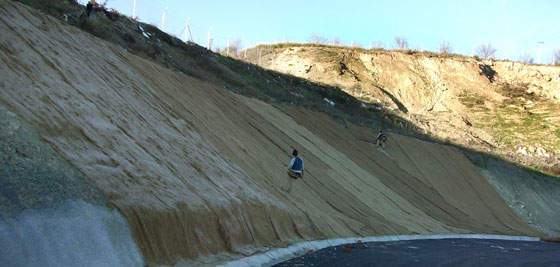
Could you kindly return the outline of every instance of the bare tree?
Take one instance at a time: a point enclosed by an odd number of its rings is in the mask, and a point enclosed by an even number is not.
[[[335,36],[332,41],[332,45],[342,45],[340,38],[337,36]]]
[[[553,64],[556,65],[560,65],[560,49],[558,49],[554,52],[553,57]]]
[[[394,38],[395,44],[397,49],[399,49],[403,50],[407,48],[408,44],[407,38],[401,37],[402,36],[397,36],[395,37]]]
[[[452,50],[452,47],[450,43],[446,41],[440,43],[438,49],[439,52],[442,53],[450,54]]]
[[[381,49],[385,48],[384,47],[384,42],[382,40],[379,40],[372,42],[372,48]]]
[[[242,42],[241,38],[237,37],[238,38],[234,38],[230,43],[230,47],[231,46],[233,47],[236,54],[238,54],[241,50],[242,46]]]
[[[327,44],[328,42],[328,38],[324,36],[320,35],[316,33],[312,33],[308,39],[308,42],[316,44]]]
[[[241,38],[234,38],[229,42],[229,46],[224,49],[225,50],[227,50],[230,55],[237,56],[237,55],[240,50],[242,44],[241,42]]]
[[[534,64],[534,58],[529,55],[525,53],[521,53],[519,59],[520,62],[531,64]]]
[[[355,43],[354,44],[353,42],[352,47],[355,47],[364,48],[364,44],[357,42]]]
[[[492,46],[492,45],[488,43],[489,44],[483,44],[478,46],[475,50],[476,55],[481,58],[486,59],[492,58],[494,57],[497,50],[497,49]]]

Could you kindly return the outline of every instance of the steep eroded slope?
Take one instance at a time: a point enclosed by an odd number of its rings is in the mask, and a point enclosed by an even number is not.
[[[373,130],[338,122],[325,115],[298,108],[271,105],[234,94],[224,88],[175,72],[132,55],[122,49],[12,1],[3,1],[0,7],[0,71],[2,75],[0,98],[3,104],[30,124],[72,164],[92,180],[125,217],[145,260],[151,264],[169,264],[227,252],[233,257],[250,254],[270,246],[281,246],[298,240],[363,235],[450,233],[496,233],[522,235],[540,235],[515,216],[463,154],[456,149],[391,134],[387,150],[394,160],[387,157],[364,140],[372,140]],[[296,181],[291,195],[282,190],[287,180],[285,170],[292,147],[299,149],[306,163],[306,178]]]

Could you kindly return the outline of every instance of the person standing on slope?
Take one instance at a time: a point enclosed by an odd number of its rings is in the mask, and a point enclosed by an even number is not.
[[[380,146],[384,148],[385,146],[385,142],[387,141],[387,137],[386,136],[383,132],[384,131],[380,130],[379,133],[376,138],[376,146],[378,147]]]
[[[292,154],[292,158],[288,166],[288,172],[287,172],[289,176],[288,179],[289,179],[287,185],[287,192],[291,192],[292,185],[293,181],[299,178],[303,178],[304,170],[304,163],[302,158],[298,156],[298,150],[294,149]]]
[[[91,13],[93,9],[93,5],[91,1],[87,3],[86,6],[86,17],[89,18]]]

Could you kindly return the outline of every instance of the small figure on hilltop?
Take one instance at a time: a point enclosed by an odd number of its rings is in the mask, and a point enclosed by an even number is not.
[[[87,3],[86,6],[86,17],[88,17],[89,18],[93,8],[93,5],[91,1]]]
[[[376,138],[376,145],[377,147],[381,146],[383,148],[385,147],[385,143],[387,140],[387,136],[382,132],[384,131],[380,130],[379,133]]]
[[[289,179],[287,185],[287,192],[291,192],[292,185],[293,181],[299,178],[303,178],[304,170],[304,163],[302,158],[298,156],[298,150],[294,149],[292,154],[292,158],[288,166],[288,172],[287,172],[289,176],[288,179]]]

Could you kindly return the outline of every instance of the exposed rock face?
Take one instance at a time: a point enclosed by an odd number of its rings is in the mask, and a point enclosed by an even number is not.
[[[491,67],[495,69],[502,81],[510,83],[524,83],[530,85],[528,90],[533,93],[557,100],[560,100],[560,68],[556,66],[550,66],[532,65],[516,62],[494,62]]]
[[[399,52],[346,52],[336,48],[295,47],[275,50],[266,56],[274,58],[275,66],[263,65],[270,68],[320,82],[336,85],[354,94],[366,95],[389,102],[392,107],[399,108],[397,101],[402,105],[400,109],[406,113],[424,113],[430,111],[447,111],[459,102],[454,97],[466,89],[484,92],[484,87],[491,83],[484,74],[475,60],[464,58],[460,60],[449,58],[427,57],[422,55],[412,56]]]

